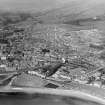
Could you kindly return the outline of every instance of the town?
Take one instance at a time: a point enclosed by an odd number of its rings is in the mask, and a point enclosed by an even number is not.
[[[104,60],[104,51],[105,45],[99,40],[103,38],[100,33],[103,33],[96,29],[86,30],[74,31],[70,31],[55,25],[41,25],[34,20],[29,17],[28,18],[29,24],[25,21],[26,26],[23,26],[19,24],[14,24],[14,23],[2,26],[0,30],[0,76],[5,78],[1,82],[1,86],[4,80],[5,81],[12,77],[14,74],[18,79],[18,75],[22,75],[22,73],[24,73],[31,76],[35,76],[46,80],[55,81],[55,83],[53,82],[55,85],[56,82],[64,84],[67,82],[87,85],[94,86],[100,88],[105,88],[105,68],[103,58]],[[8,75],[7,76],[6,79],[4,75]],[[10,81],[6,83],[8,84]]]

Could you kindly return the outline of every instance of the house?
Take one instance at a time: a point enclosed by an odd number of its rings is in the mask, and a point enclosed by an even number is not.
[[[101,75],[101,72],[98,72],[98,71],[94,74],[92,75],[97,79],[95,80],[99,80]]]
[[[93,86],[100,88],[102,86],[102,82],[100,81],[95,81],[94,83],[93,81]]]
[[[1,60],[6,60],[6,56],[1,56]]]
[[[5,44],[0,44],[0,50],[4,50],[2,49],[6,48],[7,44],[3,43]]]
[[[102,85],[101,88],[105,89],[105,85]]]
[[[105,80],[105,75],[101,76],[101,79],[104,80]]]
[[[89,81],[85,80],[76,79],[73,81],[79,82],[81,84],[85,84]]]
[[[87,84],[88,83],[88,79],[83,75],[82,75],[78,78],[77,76],[74,80],[74,81],[79,82],[81,84]]]

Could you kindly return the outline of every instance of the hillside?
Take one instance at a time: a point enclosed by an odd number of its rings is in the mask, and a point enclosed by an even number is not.
[[[50,10],[46,12],[46,11],[41,14],[41,16],[36,17],[44,23],[50,24],[48,23],[55,23],[59,24],[57,23],[63,24],[61,23],[66,24],[66,23],[68,24],[75,25],[79,25],[80,22],[85,23],[83,22],[88,22],[92,23],[91,22],[95,23],[100,21],[104,21],[104,18],[103,18],[105,14],[105,3],[101,2],[98,2],[94,3],[94,0],[90,1],[81,0],[77,1],[74,1],[66,3],[61,6],[59,6],[54,9]]]

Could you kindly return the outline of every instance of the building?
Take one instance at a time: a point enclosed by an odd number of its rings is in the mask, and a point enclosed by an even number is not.
[[[95,81],[94,83],[93,81],[93,86],[100,88],[102,86],[102,82],[100,81]]]

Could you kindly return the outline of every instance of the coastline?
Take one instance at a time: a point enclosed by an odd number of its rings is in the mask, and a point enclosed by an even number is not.
[[[17,93],[15,92],[19,93],[17,92],[21,93],[34,94],[44,94],[61,96],[73,97],[86,100],[93,102],[97,102],[97,103],[105,105],[105,97],[101,98],[103,97],[98,97],[94,95],[92,95],[86,92],[77,90],[71,90],[57,89],[43,88],[33,88],[21,87],[23,88],[19,87],[4,87],[6,88],[2,88],[0,89],[0,93],[4,93],[2,92],[7,93],[13,92]]]

